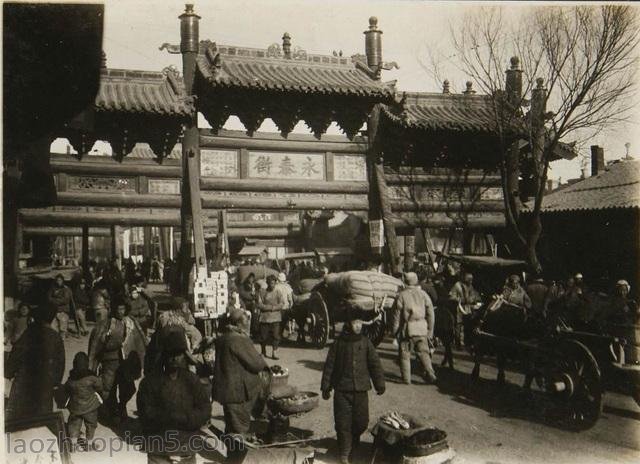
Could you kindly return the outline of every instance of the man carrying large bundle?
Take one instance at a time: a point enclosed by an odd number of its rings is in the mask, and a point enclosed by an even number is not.
[[[411,351],[415,352],[424,369],[424,378],[427,383],[435,383],[437,379],[432,364],[428,340],[433,337],[435,318],[433,305],[429,296],[420,288],[417,275],[413,271],[405,274],[404,279],[407,287],[399,293],[396,303],[394,314],[392,330],[398,340],[400,368],[403,380],[406,384],[411,384]]]

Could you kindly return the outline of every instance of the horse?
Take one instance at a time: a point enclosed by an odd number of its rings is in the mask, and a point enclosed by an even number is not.
[[[497,383],[502,386],[505,382],[505,369],[508,360],[515,360],[521,358],[522,354],[515,349],[515,343],[511,343],[508,339],[525,340],[532,337],[532,324],[528,322],[525,308],[508,303],[500,296],[494,296],[489,302],[473,312],[465,321],[465,332],[471,335],[468,345],[469,349],[474,356],[474,366],[471,376],[473,380],[478,380],[483,357],[487,355],[495,355],[498,370]],[[492,338],[484,337],[479,333],[481,331],[501,338]]]

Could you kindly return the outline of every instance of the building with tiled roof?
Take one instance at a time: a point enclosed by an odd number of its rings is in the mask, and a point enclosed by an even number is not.
[[[587,283],[602,290],[610,290],[609,286],[619,279],[627,279],[635,289],[640,282],[640,161],[627,158],[604,165],[604,151],[600,147],[592,146],[592,175],[546,195],[543,200],[541,217],[543,230],[538,249],[544,270],[560,279],[579,272],[584,275]]]
[[[163,115],[173,117],[188,116],[193,109],[192,100],[186,97],[183,80],[176,70],[167,67],[163,72],[140,71],[120,69],[103,68],[101,71],[99,91],[95,99],[95,111],[100,112],[112,112],[151,115]]]
[[[212,88],[231,89],[236,88],[269,90],[277,93],[288,92],[299,92],[305,94],[370,96],[382,98],[389,97],[395,92],[392,85],[383,83],[376,79],[362,61],[364,57],[357,55],[351,57],[311,54],[299,49],[289,53],[283,52],[277,43],[265,49],[231,46],[205,42],[203,46],[204,50],[198,57],[198,72]]]
[[[546,213],[568,211],[592,211],[621,208],[640,208],[640,160],[620,160],[608,165],[604,171],[544,196],[542,207],[542,211]]]
[[[174,68],[167,68],[161,72],[144,71],[106,68],[104,61],[100,76],[100,86],[93,105],[69,123],[61,135],[65,136],[80,155],[88,153],[97,140],[108,141],[111,145],[114,157],[120,160],[132,152],[137,143],[147,143],[156,157],[159,161],[170,155],[182,132],[182,125],[194,109],[193,99],[186,95],[183,79]]]

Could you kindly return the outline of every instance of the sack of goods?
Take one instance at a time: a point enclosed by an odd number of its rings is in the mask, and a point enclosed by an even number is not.
[[[340,273],[328,274],[325,277],[325,284],[330,291],[344,298],[351,303],[365,310],[372,310],[385,299],[385,307],[390,307],[395,299],[399,291],[403,286],[403,282],[389,275],[372,271],[349,271]]]
[[[315,278],[313,279],[301,279],[298,284],[296,289],[299,294],[307,294],[311,292],[322,280],[321,278]]]

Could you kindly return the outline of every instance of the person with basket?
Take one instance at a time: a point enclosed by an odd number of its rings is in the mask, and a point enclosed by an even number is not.
[[[372,381],[378,395],[382,395],[385,391],[385,385],[384,374],[379,357],[371,341],[361,333],[363,324],[362,320],[358,318],[358,308],[352,307],[347,310],[347,322],[342,333],[329,350],[322,375],[321,387],[323,399],[328,400],[333,389],[334,391],[334,416],[340,463],[345,464],[352,461],[354,449],[358,446],[361,434],[367,429],[369,418],[368,392],[371,388]]]

